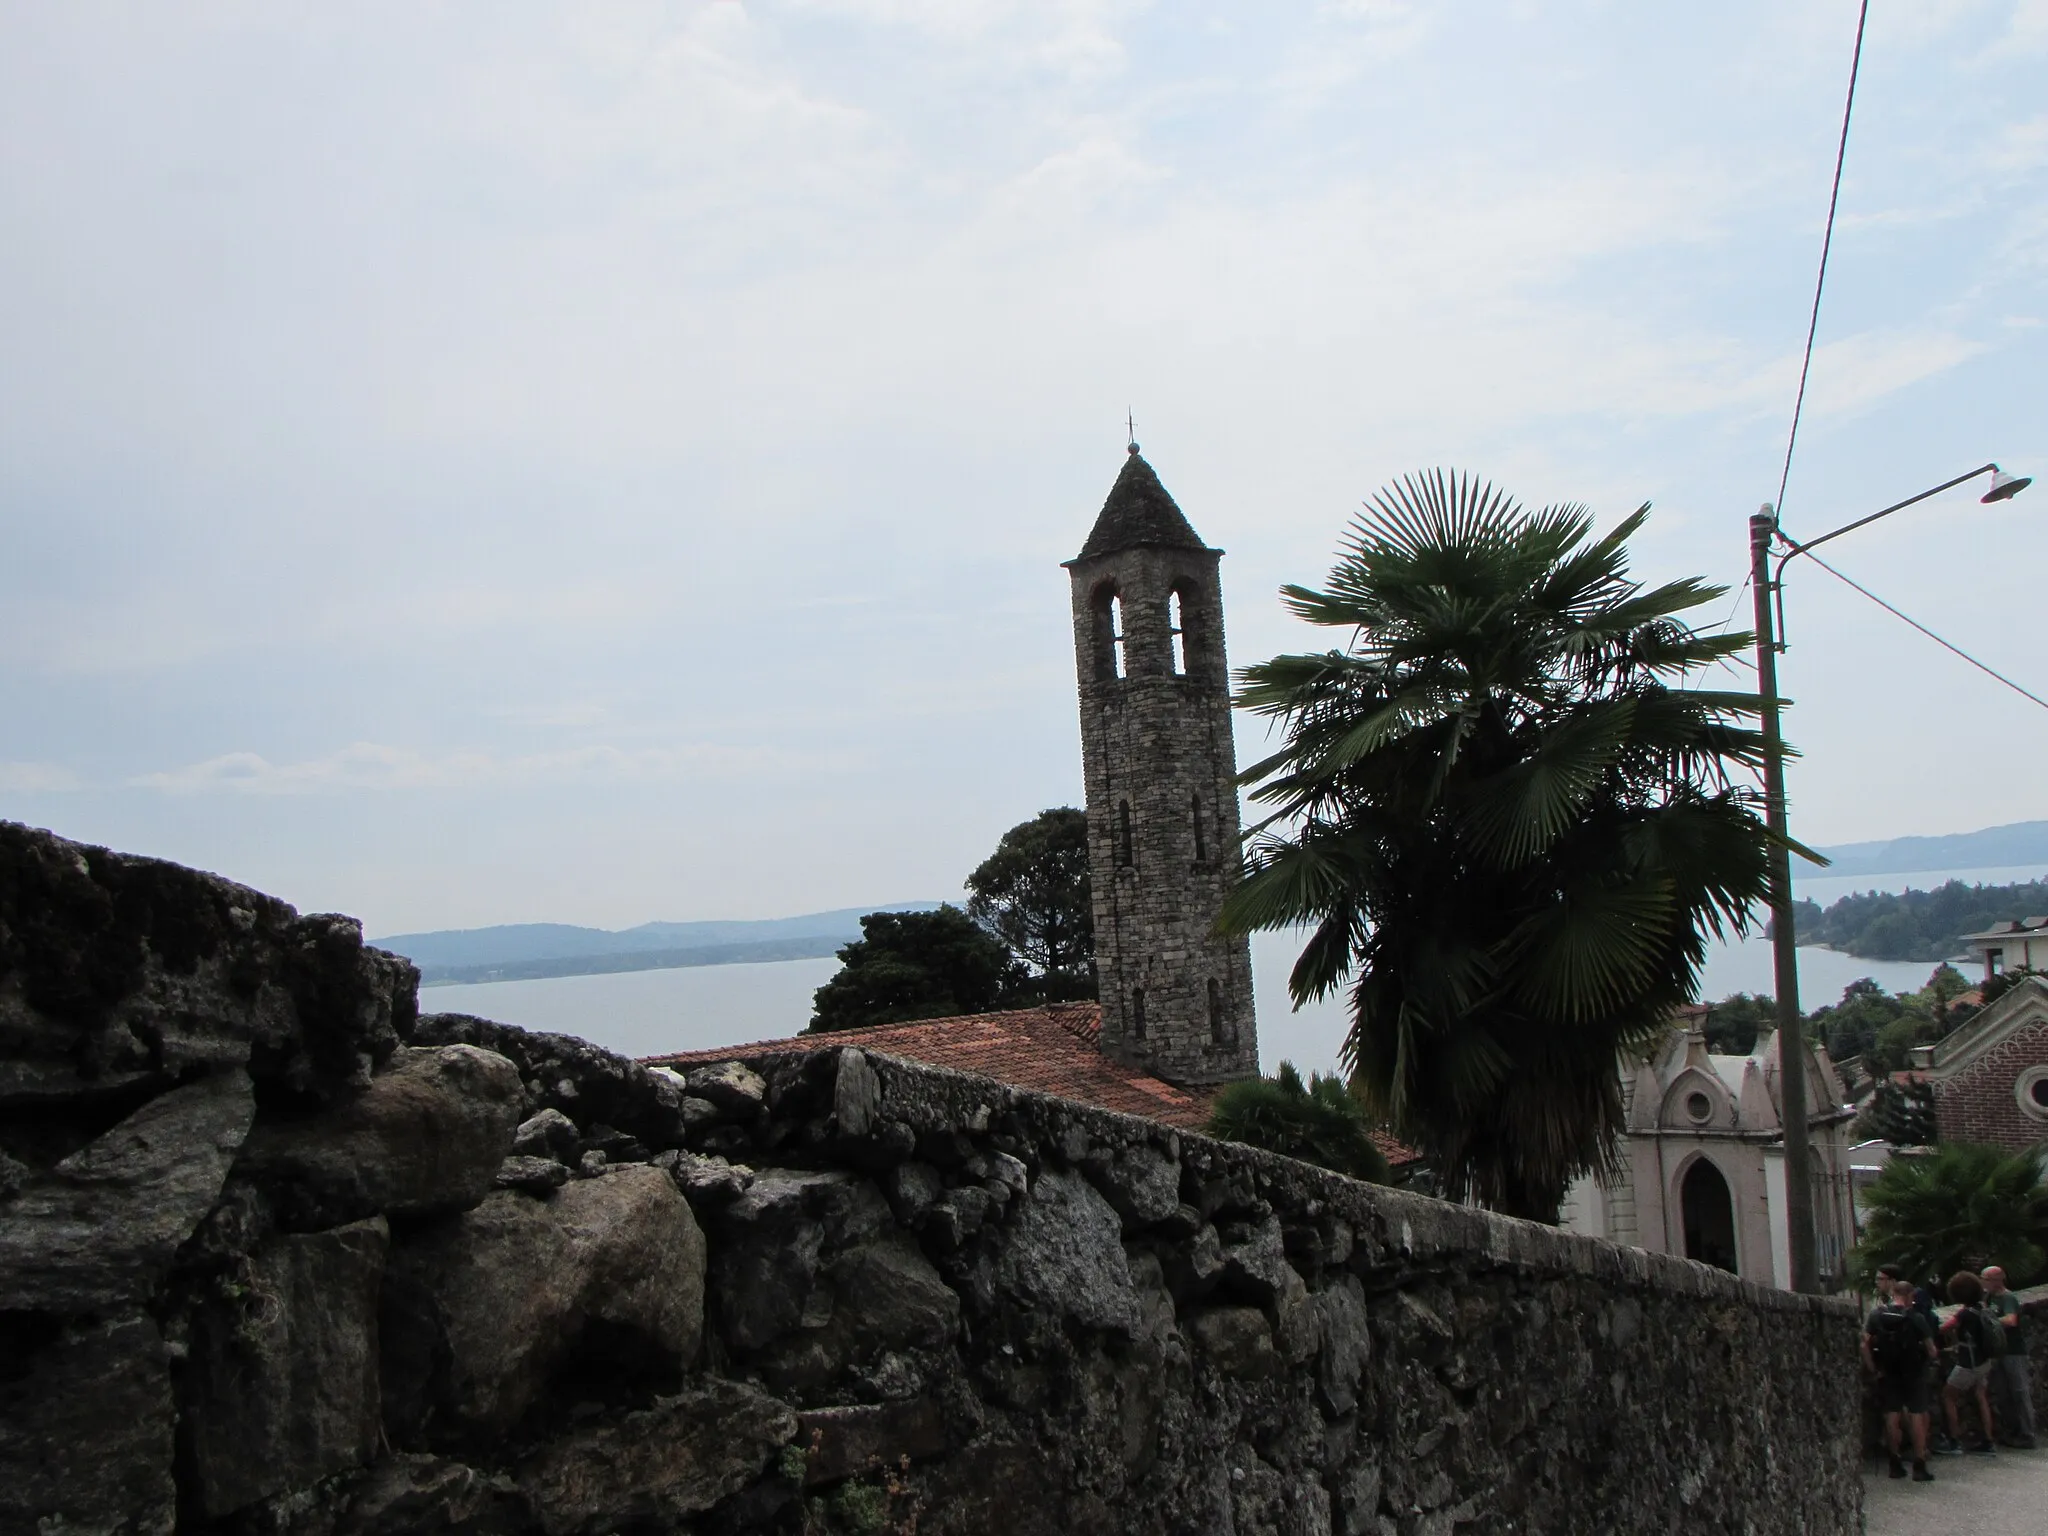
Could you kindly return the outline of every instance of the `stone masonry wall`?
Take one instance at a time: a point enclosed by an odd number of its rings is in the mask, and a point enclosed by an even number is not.
[[[652,1072],[581,1042],[458,1016],[413,1017],[409,968],[363,948],[343,920],[306,918],[238,886],[0,826],[0,1524],[0,1532],[601,1536],[605,1533],[1053,1533],[1850,1532],[1860,1528],[1854,1312],[1762,1290],[1698,1266],[1346,1180],[1251,1150],[851,1049]]]

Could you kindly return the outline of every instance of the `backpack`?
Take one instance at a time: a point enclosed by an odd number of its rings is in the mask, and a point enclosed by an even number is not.
[[[1874,1313],[1869,1326],[1873,1359],[1881,1372],[1894,1377],[1905,1374],[1924,1358],[1922,1339],[1910,1312],[1887,1305]]]
[[[1972,1369],[2000,1358],[2005,1352],[2002,1328],[1975,1306],[1968,1306],[1959,1311],[1956,1321],[1957,1361],[1962,1368]]]

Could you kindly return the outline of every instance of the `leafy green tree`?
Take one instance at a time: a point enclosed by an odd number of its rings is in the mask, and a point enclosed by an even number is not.
[[[1894,1157],[1863,1192],[1867,1218],[1864,1239],[1852,1256],[1852,1267],[1868,1281],[1881,1263],[1898,1263],[1912,1276],[1946,1275],[1958,1269],[2000,1264],[2015,1287],[2027,1284],[2042,1269],[2048,1237],[2048,1186],[2044,1186],[2041,1154],[1947,1141],[1920,1155]]]
[[[1871,1076],[1877,1077],[1906,1068],[1911,1048],[1939,1040],[1969,1016],[1968,1009],[1958,1009],[1954,1000],[1970,989],[1968,981],[1952,965],[1938,965],[1919,991],[1892,995],[1871,978],[1858,979],[1845,989],[1840,1003],[1815,1010],[1806,1017],[1809,1036],[1824,1043],[1837,1064],[1859,1059]]]
[[[1703,1027],[1709,1052],[1725,1055],[1746,1055],[1754,1049],[1758,1038],[1776,1027],[1776,1005],[1771,995],[1738,993],[1732,994],[1710,1007]]]
[[[1863,1139],[1880,1138],[1895,1146],[1924,1146],[1935,1144],[1938,1132],[1933,1094],[1924,1084],[1902,1083],[1886,1076],[1878,1078],[1869,1101],[1856,1120],[1856,1134]]]
[[[1951,1031],[1960,1020],[1951,1017],[1951,1011],[1957,998],[1973,990],[1972,983],[1954,965],[1944,962],[1935,967],[1921,993],[1929,1001],[1942,1036]]]
[[[1232,1082],[1216,1096],[1207,1130],[1212,1136],[1277,1152],[1357,1179],[1384,1184],[1390,1179],[1386,1158],[1372,1138],[1373,1119],[1339,1077],[1315,1073],[1305,1086],[1294,1064],[1282,1061],[1276,1078],[1259,1077]]]
[[[1349,987],[1351,1022],[1342,1057],[1355,1089],[1400,1138],[1435,1157],[1447,1195],[1554,1222],[1570,1179],[1601,1166],[1623,1123],[1617,1053],[1644,1047],[1693,994],[1711,935],[1743,930],[1766,890],[1769,838],[1744,779],[1763,759],[1755,695],[1679,688],[1684,678],[1747,649],[1747,634],[1701,635],[1680,617],[1725,593],[1691,578],[1648,590],[1628,577],[1627,541],[1644,525],[1646,506],[1601,538],[1578,505],[1528,512],[1488,485],[1438,472],[1383,489],[1352,528],[1325,590],[1283,589],[1295,615],[1345,636],[1343,649],[1279,657],[1244,671],[1239,702],[1281,723],[1285,746],[1244,774],[1271,815],[1253,830],[1247,877],[1228,898],[1223,922],[1238,930],[1313,927],[1289,984],[1297,1004]]]
[[[1891,1042],[1880,1048],[1884,1032],[1900,1022],[1907,1012],[1902,1002],[1869,977],[1850,982],[1838,1003],[1822,1007],[1807,1015],[1808,1036],[1825,1044],[1830,1056],[1838,1062],[1861,1057],[1878,1071],[1894,1070],[1905,1063],[1903,1053],[1896,1045],[1901,1034],[1915,1039],[1925,1020],[1917,1016],[1907,1020],[1905,1031],[1894,1031]]]
[[[1824,943],[1840,951],[1865,958],[1888,960],[1941,960],[1958,952],[1961,934],[1984,931],[1995,923],[2048,909],[2048,880],[2000,886],[1968,885],[1952,880],[1930,891],[1863,892],[1842,896],[1824,910],[1809,900],[1795,904],[1795,929],[1802,943]]]
[[[2023,967],[2016,967],[1993,976],[1983,983],[1980,992],[1983,1007],[1989,1007],[2025,977],[2045,974],[2038,971]]]
[[[1069,806],[1049,809],[1005,832],[995,851],[969,875],[967,913],[1029,969],[1031,980],[1020,993],[1048,1002],[1097,996],[1086,814]]]
[[[821,1032],[987,1011],[1000,1005],[1023,978],[1021,968],[1005,948],[957,907],[946,904],[931,912],[872,913],[861,918],[863,937],[837,951],[843,968],[814,993],[814,1016],[808,1032]]]

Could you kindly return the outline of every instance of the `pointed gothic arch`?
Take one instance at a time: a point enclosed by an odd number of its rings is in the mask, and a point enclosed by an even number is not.
[[[1677,1180],[1685,1256],[1732,1273],[1740,1273],[1733,1194],[1728,1180],[1711,1157],[1701,1152],[1692,1157],[1681,1169]]]

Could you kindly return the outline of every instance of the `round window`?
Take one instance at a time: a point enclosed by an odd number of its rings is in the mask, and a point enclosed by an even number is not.
[[[1696,1124],[1703,1124],[1708,1120],[1712,1112],[1712,1102],[1706,1093],[1696,1091],[1686,1096],[1685,1107],[1689,1118]]]
[[[2020,1109],[2031,1118],[2048,1122],[2048,1065],[2036,1065],[2022,1073],[2016,1084],[2015,1095]]]

